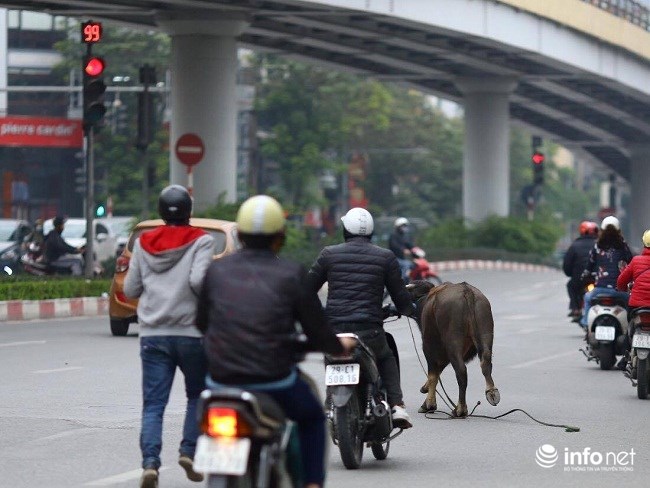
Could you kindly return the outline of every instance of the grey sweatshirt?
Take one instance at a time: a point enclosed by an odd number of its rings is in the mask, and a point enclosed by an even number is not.
[[[136,240],[128,272],[124,284],[124,292],[127,297],[139,299],[137,311],[141,337],[159,335],[202,337],[195,325],[198,298],[207,268],[212,261],[214,242],[212,237],[200,229],[188,226],[163,226],[151,231],[144,233]]]

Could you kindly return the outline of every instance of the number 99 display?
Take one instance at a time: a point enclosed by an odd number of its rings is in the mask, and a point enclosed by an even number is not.
[[[102,37],[102,24],[99,22],[86,22],[81,24],[81,32],[82,42],[87,43],[95,43],[100,41]]]

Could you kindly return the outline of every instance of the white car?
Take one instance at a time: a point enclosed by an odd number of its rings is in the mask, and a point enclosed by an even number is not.
[[[137,217],[131,216],[115,216],[98,219],[101,223],[106,224],[112,230],[116,237],[116,257],[120,256],[129,239],[130,234],[133,228],[139,221]]]
[[[93,219],[94,227],[94,233],[93,252],[95,259],[97,265],[107,260],[115,257],[117,245],[117,237],[111,228],[101,219]],[[65,221],[62,236],[67,243],[74,247],[86,246],[86,219],[76,218],[70,218]],[[45,220],[43,228],[45,237],[53,228],[53,219]]]

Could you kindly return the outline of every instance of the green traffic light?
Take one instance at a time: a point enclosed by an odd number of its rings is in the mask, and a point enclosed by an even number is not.
[[[95,212],[96,217],[102,217],[105,215],[106,211],[105,206],[100,204],[100,205],[97,206]]]

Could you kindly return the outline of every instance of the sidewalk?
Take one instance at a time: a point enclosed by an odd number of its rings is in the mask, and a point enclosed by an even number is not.
[[[108,314],[108,296],[103,297],[94,297],[63,299],[37,300],[31,301],[24,300],[6,301],[0,301],[0,322],[40,319],[45,319],[84,316],[99,316]],[[517,271],[542,272],[557,271],[556,269],[548,266],[505,261],[471,260],[457,260],[455,261],[447,261],[433,262],[432,266],[436,272],[467,270]]]

